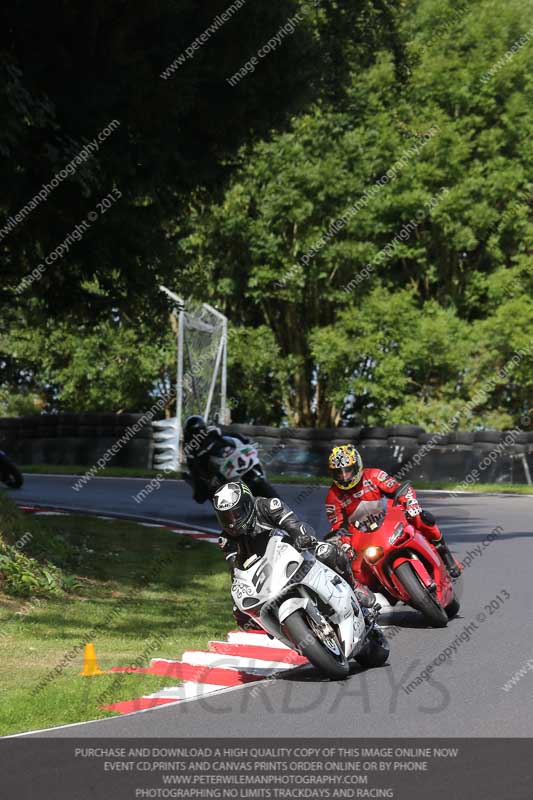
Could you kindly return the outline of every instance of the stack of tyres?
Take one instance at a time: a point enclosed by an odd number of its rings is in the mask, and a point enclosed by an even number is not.
[[[17,418],[0,418],[0,449],[4,449],[10,451],[12,451],[17,438],[18,422]]]
[[[516,483],[528,483],[531,476],[532,471],[528,461],[529,446],[529,442],[528,438],[530,434],[526,432],[504,431],[503,438],[503,443],[512,442],[511,444],[506,444],[506,452],[509,456],[511,473],[511,482]],[[533,459],[531,461],[533,467]]]
[[[16,442],[15,447],[12,453],[13,457],[18,463],[25,464],[29,464],[33,463],[33,452],[35,445],[35,440],[37,437],[37,421],[38,417],[34,415],[19,417],[19,422],[16,432]]]
[[[272,442],[270,451],[264,463],[265,467],[273,474],[278,473],[297,476],[306,476],[319,474],[323,458],[322,453],[323,445],[316,437],[316,429],[290,427],[278,429],[278,438]]]
[[[358,445],[365,467],[379,467],[389,473],[395,472],[396,461],[393,456],[392,450],[388,447],[388,430],[386,427],[373,426],[361,428],[360,439]]]
[[[58,414],[44,414],[36,416],[35,435],[31,442],[31,461],[26,463],[39,463],[43,464],[50,463],[54,463],[54,455],[57,449],[57,440],[58,418]]]
[[[360,432],[360,447],[370,447],[379,448],[387,446],[388,430],[387,428],[374,426],[375,427],[363,427]]]
[[[414,479],[426,481],[435,481],[444,480],[443,473],[445,472],[448,477],[445,479],[453,481],[458,479],[455,474],[456,470],[450,469],[449,464],[447,469],[445,469],[446,457],[449,453],[449,434],[438,433],[421,433],[418,438],[418,452],[423,456],[420,460],[418,465],[410,477]]]
[[[453,432],[448,435],[449,452],[470,452],[473,448],[474,438],[475,434],[472,432]]]
[[[123,413],[116,416],[114,435],[115,441],[118,451],[109,463],[116,466],[148,468],[152,466],[153,450],[153,429],[152,424],[145,414],[137,413]]]
[[[76,430],[77,434],[76,453],[77,463],[80,465],[90,464],[94,461],[94,457],[96,453],[95,449],[100,447],[102,443],[98,439],[100,414],[92,412],[83,412],[78,415]]]
[[[393,465],[389,471],[393,474],[402,473],[412,468],[414,457],[418,451],[419,447],[418,438],[425,430],[419,426],[405,424],[388,427],[387,445],[391,452],[390,455],[393,461]]]
[[[513,469],[512,460],[506,445],[503,441],[504,437],[504,432],[493,430],[475,432],[474,439],[474,446],[475,468],[482,477],[484,483],[511,482]]]

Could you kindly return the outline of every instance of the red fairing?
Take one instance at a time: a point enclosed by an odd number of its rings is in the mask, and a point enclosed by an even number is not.
[[[351,564],[355,577],[378,593],[383,588],[396,599],[409,603],[411,599],[408,592],[399,580],[395,570],[404,562],[408,560],[420,579],[422,584],[429,589],[434,584],[434,597],[444,610],[453,599],[453,587],[444,563],[434,546],[412,525],[401,506],[394,506],[389,499],[385,517],[375,530],[368,532],[358,531],[349,537],[342,537],[343,541],[347,539],[356,553],[356,557]],[[365,557],[365,551],[370,547],[381,549],[382,555],[370,564]]]

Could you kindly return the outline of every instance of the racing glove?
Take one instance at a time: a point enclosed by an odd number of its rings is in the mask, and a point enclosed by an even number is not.
[[[305,533],[300,533],[295,537],[294,542],[294,547],[298,550],[312,549],[318,544],[318,540],[314,537],[309,534]]]
[[[324,541],[333,544],[345,553],[348,559],[352,560],[356,557],[356,553],[349,542],[343,542],[342,538],[351,540],[351,534],[345,527],[330,531],[324,538]]]

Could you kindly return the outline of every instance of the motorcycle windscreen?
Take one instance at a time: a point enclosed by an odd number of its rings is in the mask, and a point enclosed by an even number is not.
[[[348,520],[357,527],[361,532],[371,532],[376,530],[382,525],[385,518],[387,507],[387,501],[385,497],[377,500],[362,501],[357,507]]]

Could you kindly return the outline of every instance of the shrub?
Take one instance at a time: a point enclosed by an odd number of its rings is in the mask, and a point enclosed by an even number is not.
[[[33,537],[25,528],[23,514],[4,492],[0,492],[0,589],[9,594],[21,597],[35,596],[48,597],[61,595],[73,583],[64,577],[61,571],[47,560],[39,561],[23,552],[27,545],[31,545]]]

